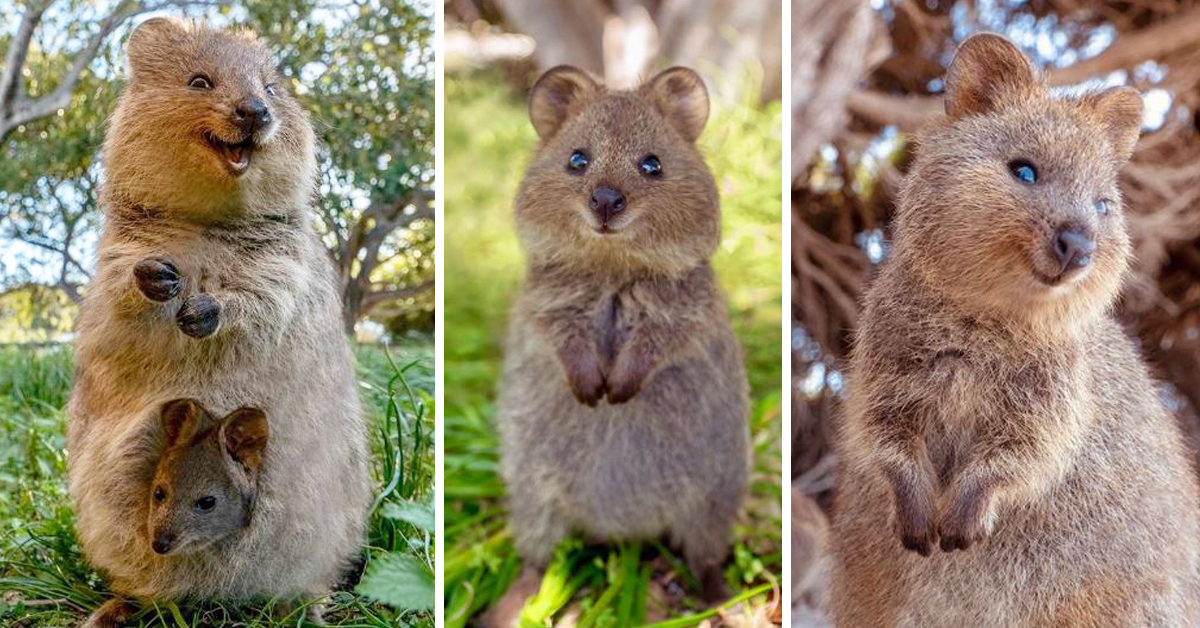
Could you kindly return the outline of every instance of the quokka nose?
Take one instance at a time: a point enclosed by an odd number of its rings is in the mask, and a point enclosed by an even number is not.
[[[592,192],[588,207],[595,213],[602,223],[606,223],[626,208],[626,199],[620,191],[610,187],[598,187]]]
[[[170,551],[174,540],[174,534],[164,533],[156,536],[152,543],[152,549],[159,554],[164,554]]]
[[[1052,241],[1052,250],[1055,257],[1061,265],[1062,272],[1085,267],[1091,263],[1092,255],[1096,249],[1096,243],[1088,230],[1075,225],[1066,225],[1059,228]]]
[[[236,124],[247,133],[252,133],[270,123],[272,118],[269,108],[260,98],[247,98],[238,103],[235,109]]]

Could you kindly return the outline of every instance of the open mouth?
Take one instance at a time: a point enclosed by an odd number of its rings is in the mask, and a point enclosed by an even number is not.
[[[239,176],[248,169],[252,154],[256,147],[253,139],[249,137],[237,143],[232,143],[221,140],[211,133],[205,133],[203,136],[206,144],[222,159],[230,173],[235,176]]]

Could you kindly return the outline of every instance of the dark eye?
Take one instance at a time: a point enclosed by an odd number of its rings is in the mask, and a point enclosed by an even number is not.
[[[580,150],[575,150],[568,159],[568,170],[575,173],[581,173],[586,169],[589,164],[589,159],[586,153]]]
[[[272,96],[276,95],[276,91],[274,85],[275,84],[268,84],[265,86],[265,90],[268,95]]]
[[[189,85],[190,87],[195,89],[212,90],[212,85],[210,80],[207,76],[201,75],[196,75],[191,78]]]
[[[1037,182],[1038,174],[1035,166],[1030,161],[1019,159],[1008,162],[1008,168],[1014,177],[1023,183],[1028,184],[1033,184]]]
[[[662,166],[658,157],[652,154],[645,157],[641,162],[639,166],[639,169],[642,174],[646,176],[656,178],[661,177],[662,173]]]
[[[195,510],[199,512],[207,512],[212,510],[216,504],[216,498],[212,496],[204,496],[197,500],[194,505]]]
[[[166,493],[163,487],[160,486],[155,488],[153,495],[154,500],[159,503],[163,502],[166,498]]]
[[[1103,215],[1107,214],[1112,203],[1111,199],[1103,198],[1096,201],[1094,205],[1095,210],[1098,214]]]

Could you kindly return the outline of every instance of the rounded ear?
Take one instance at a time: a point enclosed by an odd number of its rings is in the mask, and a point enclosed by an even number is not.
[[[260,409],[243,407],[232,412],[222,420],[219,435],[221,443],[232,458],[242,464],[251,471],[255,471],[260,467],[268,436],[267,418]]]
[[[167,402],[161,409],[161,421],[165,436],[167,447],[184,444],[190,441],[200,429],[209,416],[202,406],[195,399],[177,399]]]
[[[147,20],[139,24],[129,36],[126,47],[131,66],[135,66],[143,59],[154,59],[168,54],[170,48],[175,46],[187,36],[187,29],[179,22],[170,18],[156,17]]]
[[[1107,137],[1115,152],[1122,161],[1129,159],[1140,136],[1142,121],[1143,102],[1140,93],[1131,87],[1116,87],[1084,97],[1084,103],[1092,107],[1098,115]]]
[[[528,108],[531,121],[540,138],[544,140],[554,135],[571,114],[576,113],[580,104],[601,87],[592,77],[582,70],[572,66],[561,65],[550,69],[537,80],[531,89]]]
[[[988,112],[995,108],[998,96],[1004,93],[1039,85],[1041,80],[1038,72],[1026,56],[1007,38],[993,33],[982,33],[970,36],[959,47],[945,78],[945,111],[952,118],[957,119],[969,115]]]
[[[672,67],[658,74],[643,86],[655,105],[673,127],[686,139],[690,142],[696,141],[705,126],[709,112],[709,99],[707,90],[701,77],[692,69],[681,67]]]

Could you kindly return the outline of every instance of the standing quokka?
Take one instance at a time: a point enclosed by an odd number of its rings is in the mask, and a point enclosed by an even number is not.
[[[533,85],[529,104],[531,120],[541,140],[515,200],[516,229],[527,257],[527,281],[513,308],[499,400],[498,423],[502,449],[501,472],[507,485],[515,543],[529,570],[545,567],[559,541],[574,530],[595,541],[667,536],[678,543],[709,599],[720,597],[725,589],[720,567],[728,549],[732,525],[742,501],[748,474],[747,382],[739,347],[728,325],[723,298],[708,262],[720,238],[719,201],[713,178],[694,143],[708,118],[708,96],[700,76],[684,67],[666,70],[633,91],[610,91],[579,69],[562,66],[550,70]]]
[[[847,414],[840,439],[840,466],[834,530],[833,606],[838,627],[1194,627],[1200,619],[1198,491],[1176,427],[1160,402],[1136,348],[1110,313],[1127,269],[1130,247],[1118,189],[1118,171],[1134,150],[1141,122],[1141,98],[1129,87],[1065,97],[1053,95],[1023,53],[1001,36],[982,34],[964,41],[946,77],[946,120],[924,133],[899,198],[894,250],[869,292],[852,357]]]
[[[366,434],[332,269],[324,248],[311,226],[310,206],[315,188],[314,136],[305,112],[287,91],[266,49],[251,36],[154,18],[137,27],[128,40],[129,79],[110,124],[104,148],[105,184],[100,198],[105,217],[96,275],[82,307],[78,328],[76,384],[69,405],[69,474],[80,542],[89,561],[109,578],[113,592],[135,598],[221,598],[232,600],[321,596],[337,583],[363,543],[370,488]],[[129,522],[148,521],[152,481],[162,444],[159,410],[167,400],[190,398],[220,416],[244,405],[259,408],[269,417],[271,438],[261,455],[253,517],[247,529],[185,555],[155,553],[145,527]],[[90,619],[94,626],[114,621],[102,609]]]

